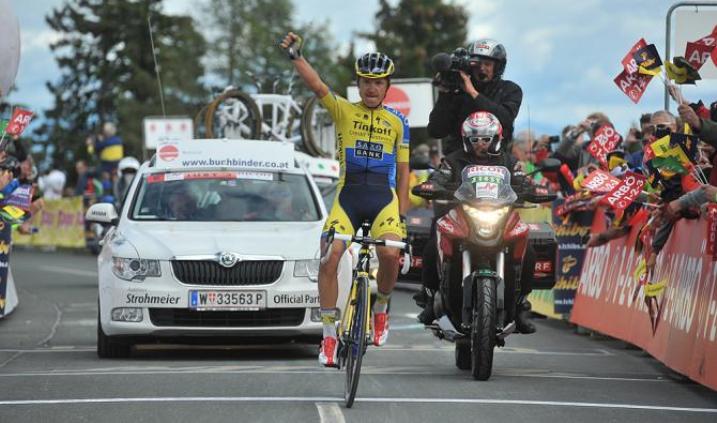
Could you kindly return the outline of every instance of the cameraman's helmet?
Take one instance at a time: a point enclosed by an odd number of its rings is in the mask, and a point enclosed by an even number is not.
[[[358,58],[355,64],[355,71],[357,76],[374,79],[390,77],[394,72],[394,62],[385,54],[376,52],[374,53],[368,53]]]
[[[496,62],[495,73],[495,77],[500,77],[503,75],[507,62],[507,55],[505,47],[494,39],[480,39],[468,45],[467,49],[471,58],[478,58],[491,59]]]
[[[473,152],[473,144],[477,142],[489,142],[489,147],[486,154],[497,155],[500,153],[503,129],[501,124],[497,117],[488,112],[481,111],[470,114],[462,124],[461,131],[464,151],[469,152]]]

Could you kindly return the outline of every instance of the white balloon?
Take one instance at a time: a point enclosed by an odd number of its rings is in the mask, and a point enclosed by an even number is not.
[[[13,12],[9,0],[0,0],[0,33],[0,99],[5,96],[14,83],[18,68],[20,56],[20,35],[19,22],[16,16]]]

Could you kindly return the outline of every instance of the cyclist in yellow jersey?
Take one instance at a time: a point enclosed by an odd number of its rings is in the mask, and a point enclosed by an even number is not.
[[[338,233],[353,235],[364,220],[372,220],[371,233],[374,238],[400,240],[406,237],[404,215],[410,206],[408,195],[409,167],[409,142],[407,121],[401,113],[383,105],[394,68],[392,60],[383,53],[366,54],[357,60],[355,68],[361,101],[353,104],[331,91],[301,53],[302,39],[290,31],[279,45],[286,51],[296,70],[306,84],[317,96],[330,114],[335,124],[339,159],[341,166],[341,176],[336,196],[324,229],[324,235],[333,226]],[[319,273],[319,290],[322,320],[324,329],[319,360],[323,366],[336,366],[336,303],[338,294],[337,271],[339,261],[347,246],[341,241],[334,241],[330,255],[321,262]],[[384,345],[388,334],[388,302],[398,276],[399,250],[378,246],[379,267],[377,276],[378,294],[374,308],[373,335],[374,346]]]

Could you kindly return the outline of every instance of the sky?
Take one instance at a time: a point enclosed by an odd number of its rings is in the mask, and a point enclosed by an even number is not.
[[[452,2],[465,6],[470,16],[468,28],[469,40],[490,37],[502,42],[508,51],[508,63],[504,77],[519,84],[525,94],[515,127],[519,130],[530,128],[539,134],[558,134],[565,125],[580,122],[589,112],[600,111],[606,113],[619,131],[625,134],[630,126],[636,123],[642,113],[653,112],[664,108],[664,87],[659,79],[654,78],[639,104],[635,105],[618,89],[613,80],[622,69],[620,61],[634,43],[643,37],[650,43],[654,43],[664,57],[665,47],[665,15],[673,0],[456,0]],[[51,107],[52,99],[44,83],[58,78],[58,69],[48,45],[58,37],[45,23],[44,16],[63,4],[63,0],[31,0],[32,8],[26,0],[9,0],[20,22],[22,56],[16,84],[18,88],[9,99],[29,105],[38,112]],[[295,0],[296,22],[315,22],[325,24],[327,32],[339,48],[346,48],[356,32],[374,31],[378,0],[342,1],[312,0]],[[717,99],[717,80],[702,80],[694,87],[685,87],[683,92],[688,101],[702,99],[708,104]],[[196,4],[207,0],[165,0],[165,12],[175,14],[195,14]],[[357,54],[369,51],[373,46],[362,40],[357,45]],[[682,54],[685,46],[677,46],[677,54]]]

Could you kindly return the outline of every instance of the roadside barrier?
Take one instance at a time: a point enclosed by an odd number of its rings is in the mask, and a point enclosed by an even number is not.
[[[672,369],[704,385],[717,389],[717,265],[707,247],[707,220],[702,218],[697,220],[681,220],[677,222],[666,245],[657,257],[656,265],[646,284],[640,284],[637,279],[641,256],[634,248],[641,224],[634,225],[629,235],[612,241],[602,246],[587,249],[570,321],[576,324],[625,341],[638,346]],[[591,232],[596,233],[604,231],[604,220],[598,211]]]
[[[24,246],[51,247],[85,248],[85,237],[83,200],[80,196],[53,200],[46,200],[44,209],[31,218],[31,225],[39,229],[36,233],[29,235],[22,235],[15,230],[12,236],[13,244]]]

